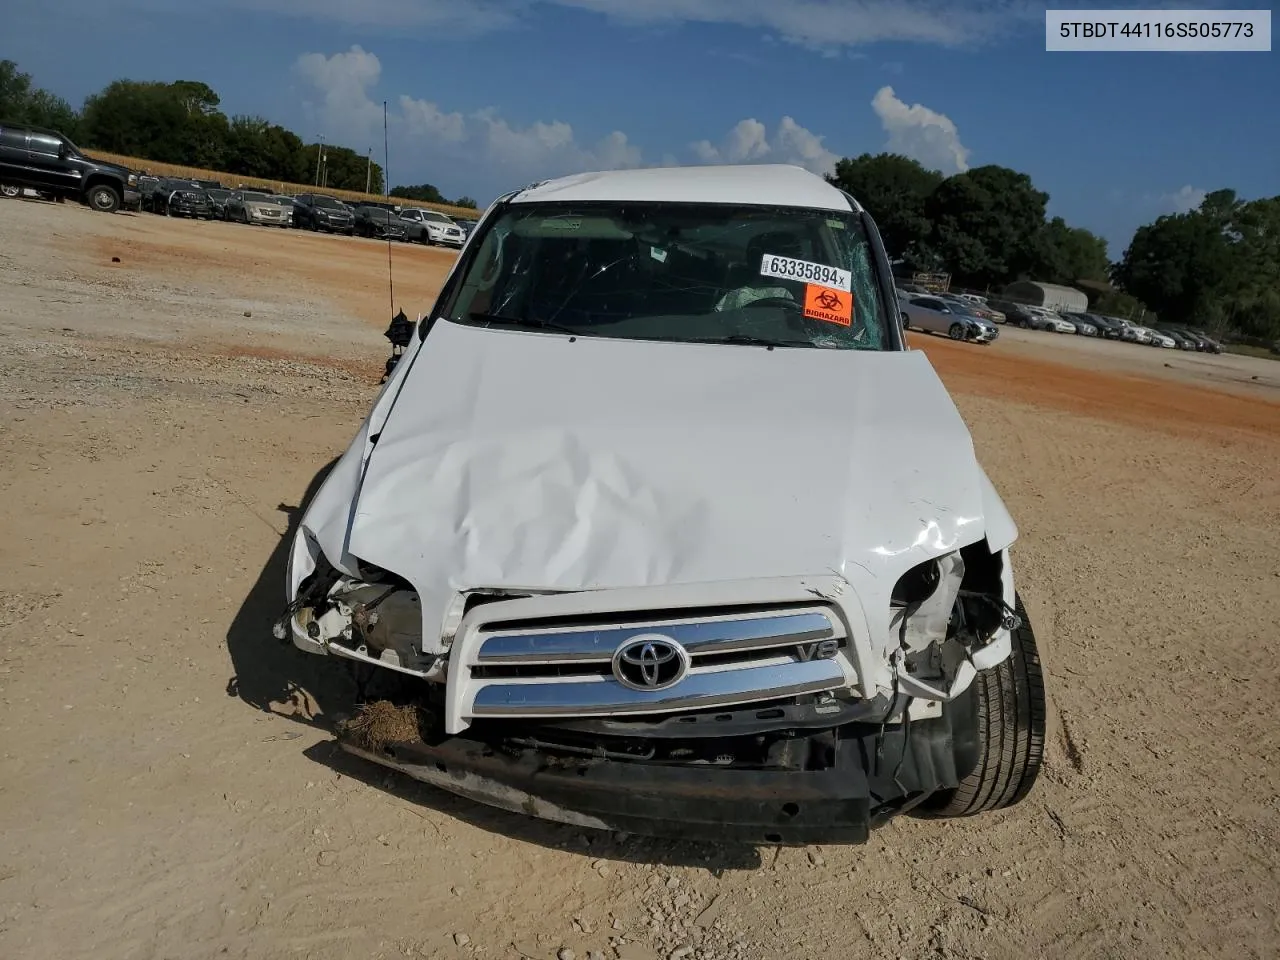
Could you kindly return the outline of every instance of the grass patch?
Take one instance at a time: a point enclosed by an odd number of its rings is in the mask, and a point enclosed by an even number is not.
[[[1223,344],[1224,352],[1256,357],[1276,361],[1280,361],[1280,354],[1273,353],[1267,348],[1254,346],[1243,344]]]
[[[353,718],[340,724],[338,735],[356,746],[369,752],[378,753],[390,744],[421,740],[419,709],[412,706],[398,706],[384,699],[363,705]]]

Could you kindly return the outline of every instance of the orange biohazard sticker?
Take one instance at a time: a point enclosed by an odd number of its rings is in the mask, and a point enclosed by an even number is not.
[[[853,311],[853,297],[851,293],[819,284],[806,284],[804,316],[844,326],[851,326]]]

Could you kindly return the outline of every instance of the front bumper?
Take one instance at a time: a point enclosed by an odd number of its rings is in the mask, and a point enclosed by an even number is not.
[[[866,843],[872,829],[918,805],[936,791],[954,789],[977,755],[953,734],[948,717],[883,728],[869,723],[795,738],[796,756],[819,757],[819,769],[738,768],[704,764],[669,764],[570,756],[456,735],[431,744],[420,741],[393,743],[374,751],[340,734],[338,743],[347,752],[477,802],[537,818],[578,826],[667,839],[789,845]]]
[[[251,211],[249,217],[250,223],[260,225],[281,227],[290,225],[291,218],[283,215],[273,216],[259,214]]]

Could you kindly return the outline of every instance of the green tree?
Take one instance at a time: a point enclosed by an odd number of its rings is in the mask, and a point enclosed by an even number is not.
[[[456,199],[453,205],[463,208],[478,210],[478,203],[472,198],[467,196],[463,196]]]
[[[22,123],[54,129],[75,140],[80,137],[79,117],[67,101],[43,89],[34,87],[31,76],[19,70],[16,62],[3,59],[0,63],[0,119],[13,123]]]
[[[122,79],[111,82],[100,92],[87,98],[82,113],[83,134],[86,144],[104,150],[166,162],[187,163],[184,136],[188,115],[179,99],[173,96],[168,84],[153,82],[138,82]]]
[[[210,116],[218,112],[221,97],[204,82],[181,80],[169,84],[170,91],[182,105],[189,116]]]
[[[1113,282],[1148,305],[1163,319],[1179,323],[1194,322],[1223,326],[1223,296],[1239,286],[1244,273],[1234,249],[1239,240],[1233,238],[1233,224],[1240,207],[1233,191],[1223,190],[1209,195],[1199,209],[1185,214],[1162,216],[1153,223],[1139,228],[1122,258],[1112,269]]]
[[[942,174],[925,168],[916,161],[897,154],[863,154],[857,157],[841,159],[827,178],[830,183],[848,192],[871,213],[891,256],[911,259],[928,259],[921,256],[930,232],[930,224],[925,212],[925,201],[944,179]]]
[[[1037,190],[1028,176],[1000,166],[987,165],[947,178],[935,189],[925,202],[925,215],[931,223],[929,246],[948,266],[955,282],[972,287],[997,286],[1030,274],[1045,258],[1045,207],[1049,195]]]
[[[1085,229],[1069,227],[1061,217],[1055,217],[1046,224],[1037,245],[1041,261],[1034,268],[1035,279],[1068,285],[1080,280],[1106,280],[1110,265],[1105,240]]]
[[[370,192],[382,194],[385,182],[382,167],[367,156],[345,147],[325,144],[323,148],[319,170],[320,187],[364,192],[368,178]],[[315,182],[317,167],[317,143],[304,147],[308,173],[305,182]]]
[[[433,184],[420,184],[418,185],[401,185],[394,188],[390,191],[390,196],[414,201],[447,205],[449,202]]]
[[[304,146],[300,138],[293,133],[260,117],[236,116],[230,121],[226,146],[226,168],[243,176],[288,182],[307,182],[308,175]]]

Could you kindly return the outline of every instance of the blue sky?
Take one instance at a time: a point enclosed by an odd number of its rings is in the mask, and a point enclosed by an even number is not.
[[[1278,54],[1046,53],[1043,7],[1007,0],[944,4],[927,0],[215,0],[176,10],[172,0],[63,0],[54,16],[44,0],[9,0],[0,52],[74,105],[112,79],[204,79],[221,94],[226,113],[259,113],[311,140],[320,135],[381,159],[382,100],[389,101],[392,183],[434,182],[447,196],[469,195],[483,202],[530,180],[584,169],[673,162],[782,161],[824,172],[835,157],[894,149],[948,173],[992,162],[1022,170],[1051,196],[1050,213],[1103,235],[1118,258],[1136,226],[1163,213],[1191,208],[1206,191],[1230,186],[1247,198],[1280,194],[1280,129],[1273,100],[1280,85]]]

